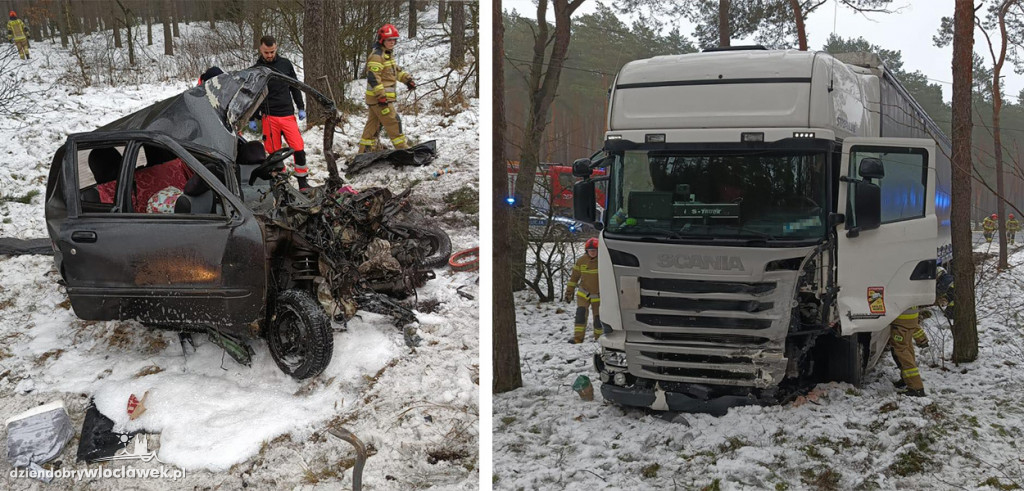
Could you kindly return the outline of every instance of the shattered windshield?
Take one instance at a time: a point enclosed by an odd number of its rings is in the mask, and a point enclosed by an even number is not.
[[[826,190],[826,154],[819,151],[740,150],[707,152],[662,150],[628,150],[614,154],[608,204],[609,211],[607,229],[608,233],[675,239],[703,239],[809,240],[824,237]]]

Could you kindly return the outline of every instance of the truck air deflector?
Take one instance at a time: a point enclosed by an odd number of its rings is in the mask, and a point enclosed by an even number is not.
[[[799,83],[810,84],[812,79],[809,77],[782,77],[778,78],[761,78],[721,79],[693,80],[681,80],[650,82],[628,83],[616,85],[616,90],[625,89],[662,87],[685,86],[714,85],[747,84],[768,84],[791,83]]]

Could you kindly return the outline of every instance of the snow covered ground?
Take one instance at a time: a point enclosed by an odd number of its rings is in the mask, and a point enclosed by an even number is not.
[[[979,268],[978,303],[980,354],[976,362],[955,366],[949,360],[953,343],[946,319],[940,314],[924,321],[932,346],[917,355],[928,396],[914,399],[897,394],[891,383],[899,373],[888,355],[869,375],[861,388],[835,383],[819,385],[808,399],[783,406],[733,408],[723,417],[696,414],[674,419],[603,402],[596,382],[594,402],[581,401],[570,385],[582,373],[596,380],[591,358],[599,349],[593,340],[581,345],[568,345],[573,311],[567,304],[538,304],[530,296],[517,297],[517,319],[525,387],[494,397],[494,480],[496,489],[922,489],[1016,489],[1024,484],[1024,327],[1024,247],[1010,255],[1011,270],[997,275],[992,256]],[[988,252],[989,246],[980,243],[975,251]]]
[[[187,477],[174,487],[238,489],[249,486],[265,490],[315,484],[337,489],[351,487],[352,447],[325,432],[330,423],[348,428],[372,448],[363,479],[366,489],[473,488],[477,486],[479,410],[478,274],[442,271],[419,292],[421,347],[410,350],[388,317],[364,313],[335,334],[333,361],[324,374],[301,384],[279,372],[262,340],[253,344],[256,353],[250,369],[236,363],[202,335],[196,335],[197,352],[184,358],[175,333],[152,330],[133,322],[87,322],[74,316],[49,256],[0,257],[0,420],[52,400],[63,400],[78,431],[90,396],[121,427],[159,433],[158,458],[167,465],[187,469]],[[52,155],[69,133],[88,131],[191,87],[195,79],[117,87],[72,88],[57,80],[70,60],[66,52],[45,42],[32,44],[33,57],[20,72],[27,89],[34,92],[31,114],[16,120],[0,118],[6,136],[0,140],[0,237],[45,237],[42,197]],[[414,185],[414,200],[451,235],[454,250],[478,246],[478,211],[464,202],[477,200],[479,157],[479,99],[467,97],[465,105],[444,112],[434,106],[436,93],[412,105],[412,96],[399,97],[407,133],[414,142],[436,139],[439,157],[432,167],[372,170],[353,178],[353,187],[387,186],[396,192]],[[447,58],[447,45],[419,49],[417,40],[403,40],[400,62],[422,83],[439,76]],[[350,116],[335,140],[335,150],[345,157],[354,154],[365,115]],[[304,132],[313,182],[325,179],[321,129]],[[140,396],[148,390],[147,413],[131,423],[124,410],[130,393]],[[41,485],[33,480],[8,477],[9,464],[3,451],[0,489],[18,489]],[[122,488],[124,481],[95,479],[82,483],[62,480],[60,486]],[[61,468],[86,469],[75,461],[76,435],[59,458]],[[131,482],[136,489],[169,486],[165,480]],[[361,102],[364,82],[356,81],[347,97]],[[139,468],[159,468],[160,462],[129,462]],[[441,27],[420,24],[421,34]],[[447,167],[449,171],[435,178],[434,172]],[[6,430],[0,427],[0,438],[6,443]],[[428,11],[422,19],[437,19]]]

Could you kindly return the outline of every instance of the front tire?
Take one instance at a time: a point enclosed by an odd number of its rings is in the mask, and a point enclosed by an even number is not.
[[[322,307],[311,294],[303,290],[292,289],[282,292],[277,296],[272,317],[267,324],[265,337],[274,360],[282,371],[299,380],[310,378],[320,374],[330,363],[333,352],[333,332],[330,319]]]
[[[853,335],[851,336],[838,336],[829,343],[830,349],[828,355],[828,367],[831,380],[842,382],[846,382],[858,387],[863,383],[866,352],[865,344],[861,342],[858,336]]]

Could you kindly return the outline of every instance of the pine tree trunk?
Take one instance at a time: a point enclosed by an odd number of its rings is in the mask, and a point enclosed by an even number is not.
[[[417,31],[417,4],[416,0],[408,0],[409,21],[408,36],[411,39],[416,37]]]
[[[808,46],[806,32],[804,15],[800,4],[800,0],[788,0],[792,9],[798,38],[798,49],[802,51],[808,51]]]
[[[147,46],[153,46],[152,24],[153,26],[153,5],[150,1],[145,4],[145,13],[147,32]]]
[[[459,69],[463,68],[465,64],[466,45],[465,40],[465,11],[462,2],[450,2],[451,11],[451,32],[450,59],[449,63],[452,68]]]
[[[210,29],[212,30],[216,30],[215,18],[214,7],[214,0],[207,0],[206,5],[207,6],[206,11]]]
[[[447,12],[448,2],[445,0],[439,0],[438,15],[438,23],[444,24],[447,20]]]
[[[342,44],[341,33],[342,20],[340,0],[306,0],[302,28],[304,33],[303,52],[305,83],[331,98],[341,98],[345,92],[345,64],[339,50]],[[307,116],[309,125],[319,125],[324,123],[328,117],[314,102],[307,99]]]
[[[69,0],[59,0],[57,18],[58,29],[60,34],[62,48],[67,48],[69,43],[68,44],[69,23],[68,19],[70,15]]]
[[[173,37],[180,37],[179,20],[181,8],[177,1],[172,0],[171,5],[172,9],[172,15]]]
[[[719,43],[720,47],[726,47],[730,46],[730,38],[731,34],[729,10],[730,10],[730,0],[720,0],[719,3],[718,29],[719,33]]]
[[[163,30],[164,46],[165,55],[173,56],[174,54],[171,25],[170,23],[171,9],[170,0],[161,0],[160,7],[160,18]]]
[[[118,16],[113,10],[116,4],[111,0],[111,4],[108,11],[104,15],[105,22],[112,31],[114,39],[114,44],[115,48],[123,48],[122,38],[120,29],[121,23],[118,18]]]
[[[493,233],[493,288],[492,292],[493,310],[492,337],[493,393],[503,393],[523,386],[516,327],[516,318],[510,264],[510,244],[508,232],[510,223],[510,208],[503,202],[508,178],[506,160],[504,154],[505,124],[503,58],[495,55],[493,66],[493,114],[492,165]],[[501,0],[495,0],[492,17],[494,46],[494,53],[503,53],[503,41],[504,29],[502,15]]]
[[[970,223],[972,163],[971,159],[972,101],[973,74],[972,69],[974,14],[972,0],[955,0],[953,48],[952,141],[953,148],[952,163],[952,201],[951,220],[954,260],[955,287],[954,292],[953,353],[952,362],[957,363],[974,361],[978,354],[977,321],[975,307],[975,271]]]

